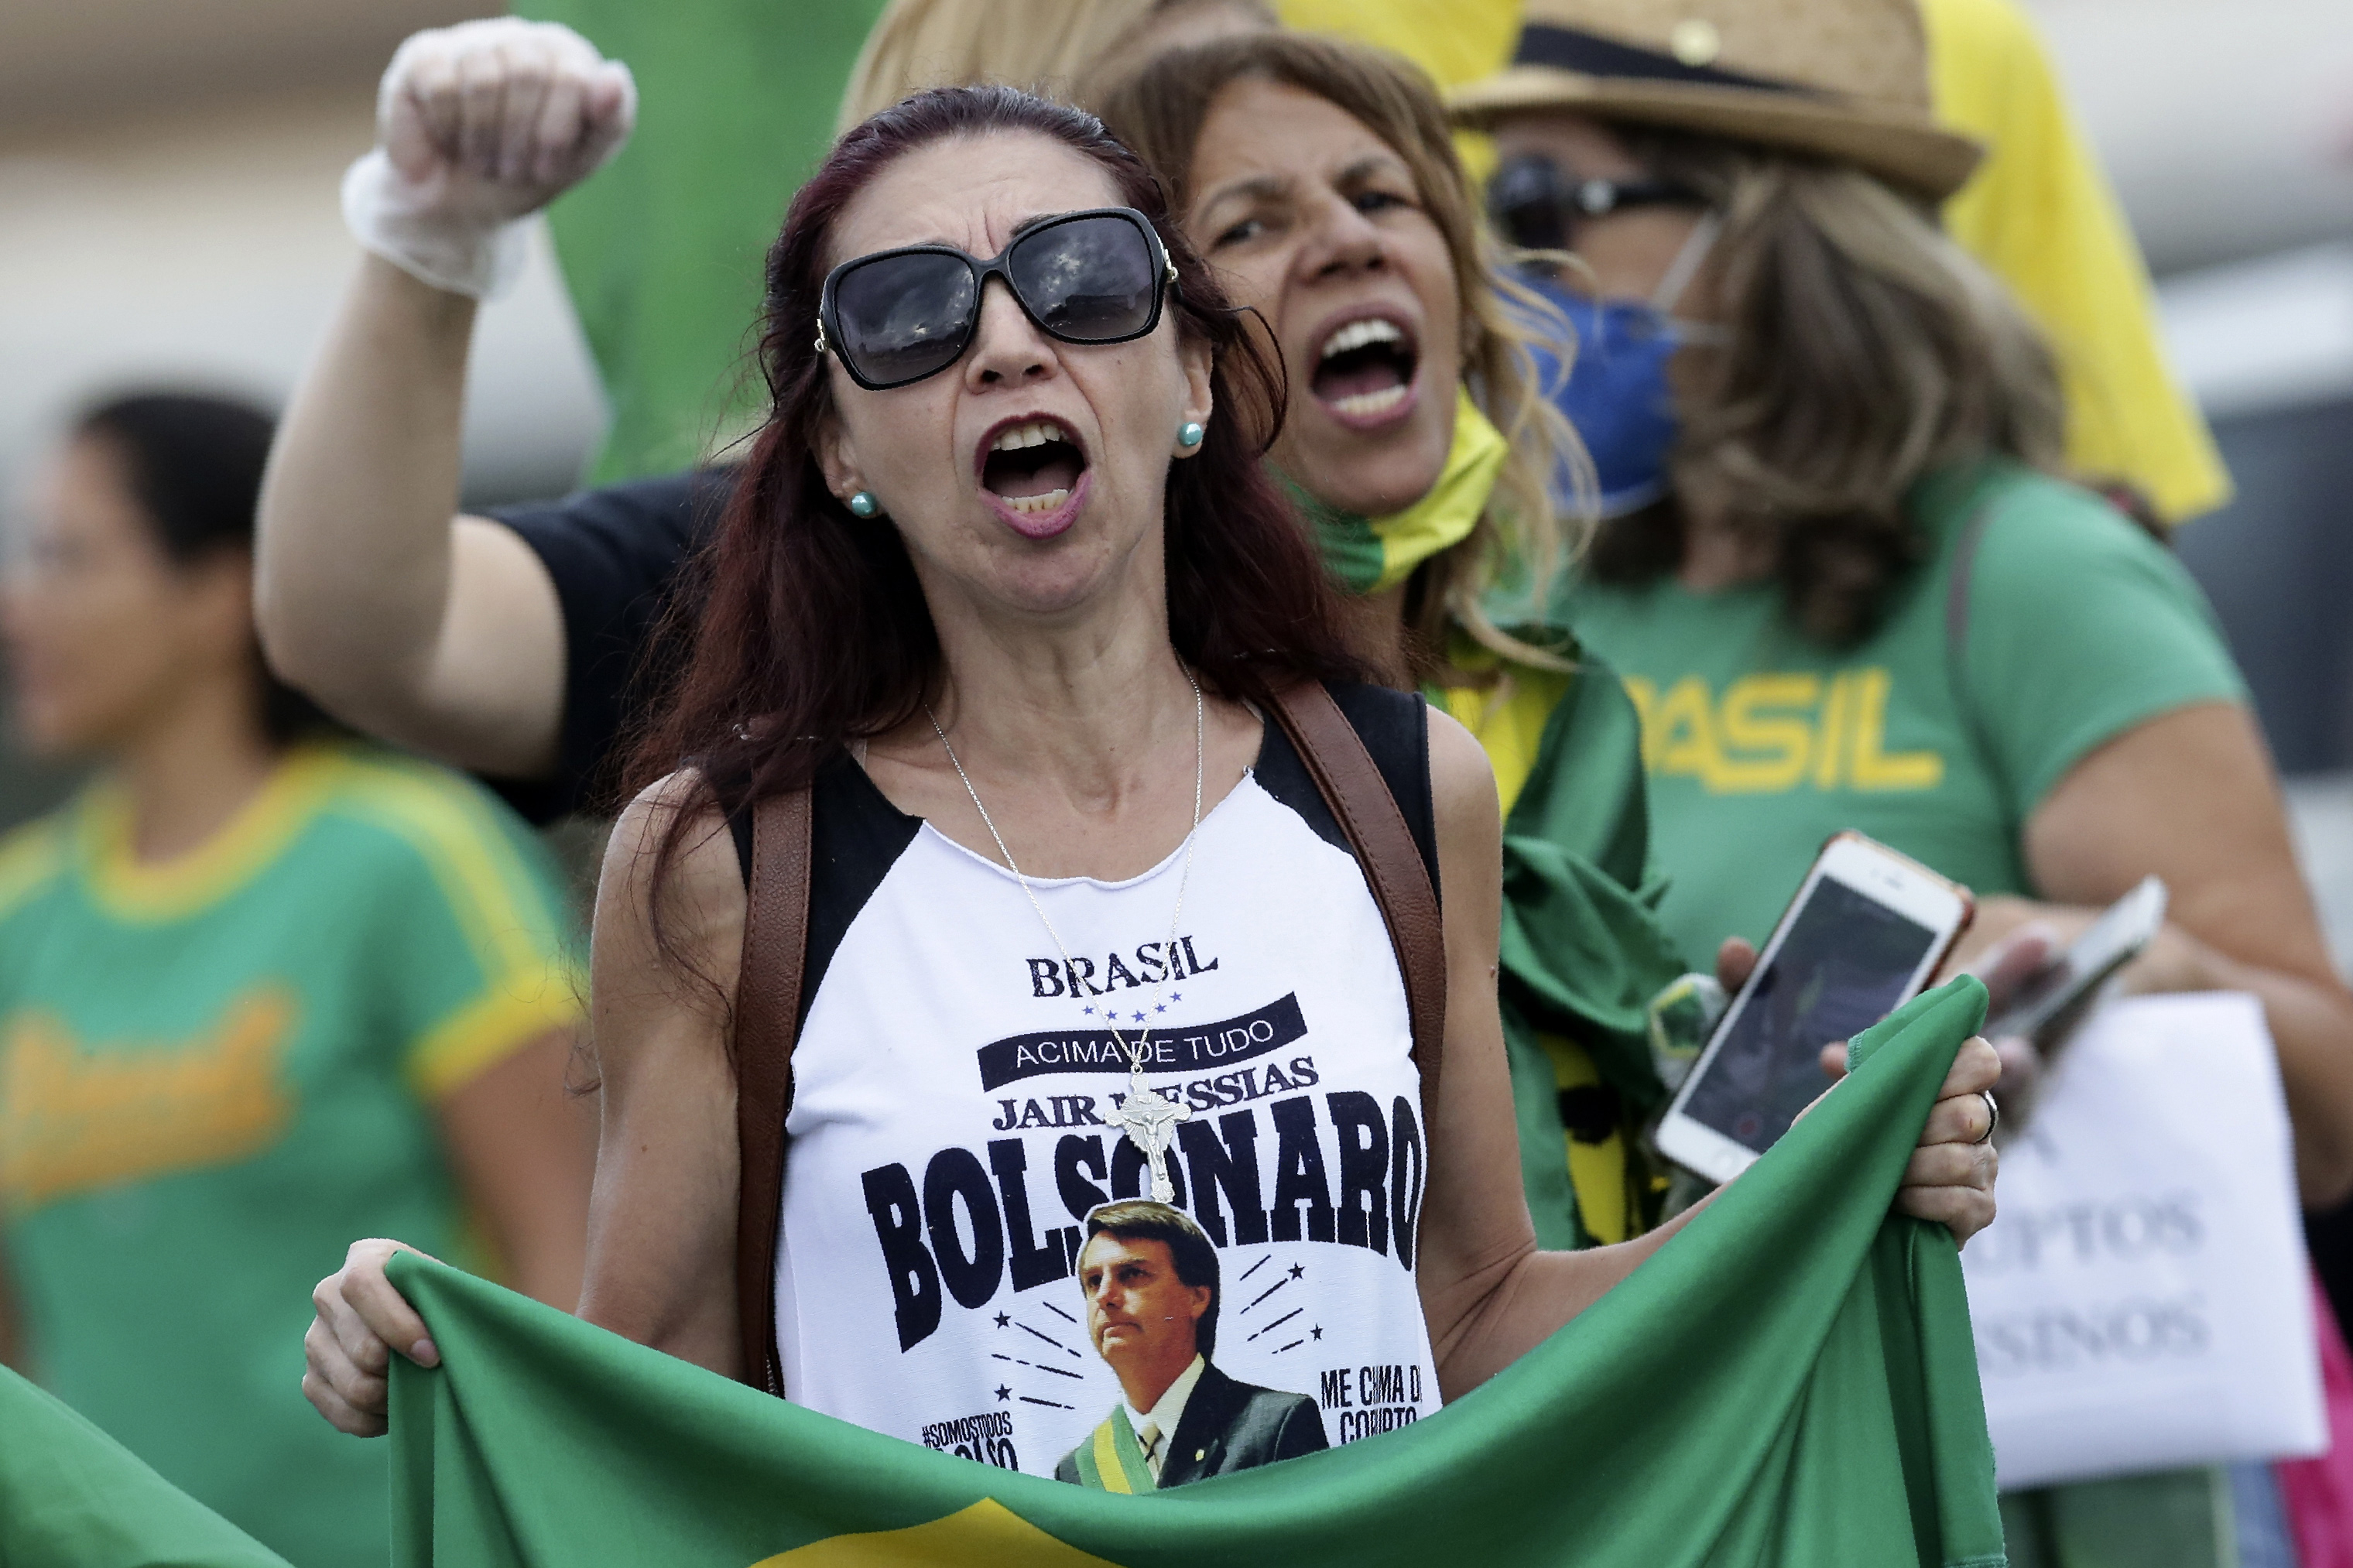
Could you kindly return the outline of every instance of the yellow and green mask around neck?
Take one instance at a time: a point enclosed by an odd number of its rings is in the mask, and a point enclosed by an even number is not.
[[[1324,559],[1344,586],[1356,595],[1372,595],[1402,584],[1419,564],[1468,537],[1485,506],[1509,450],[1502,435],[1473,402],[1466,389],[1459,388],[1452,444],[1438,481],[1419,501],[1397,512],[1371,518],[1328,504],[1277,471],[1314,531]]]

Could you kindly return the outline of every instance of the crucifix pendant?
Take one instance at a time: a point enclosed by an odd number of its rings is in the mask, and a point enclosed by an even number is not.
[[[1166,1152],[1177,1122],[1187,1120],[1191,1113],[1189,1106],[1163,1095],[1145,1086],[1140,1064],[1132,1061],[1128,1092],[1111,1118],[1124,1129],[1129,1140],[1145,1155],[1151,1170],[1153,1200],[1165,1205],[1174,1203],[1174,1189],[1166,1168]]]

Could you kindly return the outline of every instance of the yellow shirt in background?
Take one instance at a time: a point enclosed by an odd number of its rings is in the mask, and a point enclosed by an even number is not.
[[[1442,89],[1458,87],[1495,72],[1507,61],[1517,34],[1519,7],[1514,0],[1279,0],[1275,7],[1285,26],[1302,31],[1331,34],[1370,43],[1407,56],[1429,72]]]
[[[1947,231],[2002,278],[2045,332],[2059,359],[2069,416],[2069,459],[2078,472],[2093,480],[2121,477],[2147,496],[2166,521],[2178,523],[2228,502],[2232,488],[2200,414],[2175,380],[2162,346],[2148,276],[2127,224],[2031,23],[2014,0],[1924,0],[1935,103],[1946,121],[1989,144],[1986,164],[1944,208]]]

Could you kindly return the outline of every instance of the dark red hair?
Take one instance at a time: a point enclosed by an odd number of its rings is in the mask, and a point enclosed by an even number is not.
[[[667,860],[696,807],[730,810],[808,783],[819,764],[849,740],[885,732],[912,719],[938,688],[941,654],[931,616],[896,528],[854,518],[826,487],[816,456],[818,434],[832,407],[828,367],[814,344],[830,229],[846,205],[893,160],[935,141],[1012,131],[1050,137],[1103,167],[1125,204],[1151,219],[1179,273],[1167,306],[1184,340],[1211,345],[1216,417],[1198,455],[1170,464],[1164,542],[1173,647],[1209,692],[1257,701],[1297,679],[1363,678],[1339,628],[1337,602],[1312,541],[1261,465],[1282,408],[1282,383],[1170,216],[1160,182],[1090,113],[1004,87],[936,88],[913,96],[849,132],[795,199],[769,258],[759,362],[772,400],[712,541],[697,564],[706,592],[681,625],[691,648],[633,757],[628,787],[639,790],[691,759],[702,778],[662,847]]]

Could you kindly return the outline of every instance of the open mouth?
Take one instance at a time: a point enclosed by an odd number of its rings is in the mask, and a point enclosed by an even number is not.
[[[1351,421],[1374,421],[1400,409],[1409,398],[1419,354],[1410,335],[1398,324],[1382,318],[1360,318],[1342,325],[1324,339],[1310,384],[1315,398]]]
[[[1074,437],[1060,423],[1050,419],[1037,419],[1008,426],[997,431],[982,460],[980,477],[983,488],[997,499],[1015,521],[1049,519],[1069,502],[1087,468],[1085,455]]]

